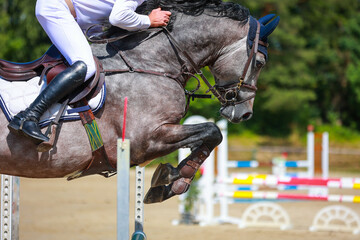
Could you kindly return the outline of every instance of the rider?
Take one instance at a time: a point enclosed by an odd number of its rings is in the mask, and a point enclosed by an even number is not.
[[[18,135],[23,134],[31,139],[37,144],[50,139],[41,132],[38,123],[40,118],[45,111],[52,105],[70,93],[95,74],[96,68],[91,49],[83,32],[91,25],[108,22],[113,25],[130,31],[144,29],[151,27],[167,26],[171,13],[167,11],[163,11],[159,8],[153,10],[148,16],[135,13],[136,8],[147,0],[41,0],[37,0],[36,5],[36,17],[52,42],[58,49],[66,59],[70,66],[54,78],[50,83],[31,104],[28,108],[15,116],[8,126],[9,130]]]

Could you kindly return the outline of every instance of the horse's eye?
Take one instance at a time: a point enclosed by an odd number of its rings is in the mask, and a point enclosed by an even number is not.
[[[265,64],[265,62],[260,60],[256,60],[256,66],[258,69],[262,68]]]

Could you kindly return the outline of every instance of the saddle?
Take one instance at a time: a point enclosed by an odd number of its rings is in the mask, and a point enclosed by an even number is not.
[[[58,126],[61,115],[64,113],[67,105],[71,105],[74,109],[72,111],[78,112],[88,135],[92,151],[92,157],[89,165],[84,169],[72,174],[67,180],[70,180],[84,176],[95,174],[99,174],[108,177],[114,174],[116,171],[115,167],[110,164],[101,137],[98,137],[99,130],[93,114],[87,102],[99,93],[105,81],[105,74],[101,62],[94,56],[96,67],[96,74],[77,89],[62,103],[62,106],[54,121],[50,124],[45,134],[50,136],[50,140],[39,145],[38,150],[48,151],[53,147],[56,141],[56,137],[59,132]],[[27,81],[35,77],[40,77],[39,86],[45,77],[48,84],[58,74],[66,69],[69,65],[58,49],[53,44],[45,53],[42,57],[31,62],[23,63],[12,62],[0,59],[0,77],[8,81]]]
[[[26,81],[32,78],[46,74],[49,81],[54,77],[61,71],[66,69],[68,65],[63,57],[56,47],[53,44],[44,55],[38,59],[31,62],[23,63],[17,63],[4,60],[0,60],[0,76],[5,79],[11,81]]]
[[[35,77],[39,76],[40,78],[39,83],[46,77],[47,83],[50,83],[53,78],[61,72],[65,70],[69,65],[58,49],[53,45],[45,52],[43,56],[38,59],[31,62],[24,63],[20,63],[12,62],[0,59],[0,75],[4,80],[13,81],[27,81]],[[104,74],[102,74],[103,70],[101,62],[94,56],[95,61],[97,69],[95,76],[90,79],[76,91],[71,97],[69,104],[73,104],[84,98],[88,100],[92,98],[98,94],[105,80]]]

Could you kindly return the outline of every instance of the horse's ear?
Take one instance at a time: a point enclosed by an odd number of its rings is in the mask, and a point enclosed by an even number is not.
[[[269,23],[266,25],[261,27],[260,38],[261,39],[268,37],[275,29],[279,23],[280,19],[279,15],[278,17],[277,17]]]
[[[261,24],[265,25],[272,19],[277,15],[274,14],[269,14],[263,17],[258,20]]]

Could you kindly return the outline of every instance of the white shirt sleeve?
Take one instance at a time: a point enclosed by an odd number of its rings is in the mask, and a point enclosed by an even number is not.
[[[150,27],[150,18],[146,15],[140,15],[135,12],[136,8],[144,2],[144,0],[117,0],[114,4],[113,8],[109,17],[109,22],[113,25],[123,29],[129,30],[130,31],[135,30],[146,29]]]

